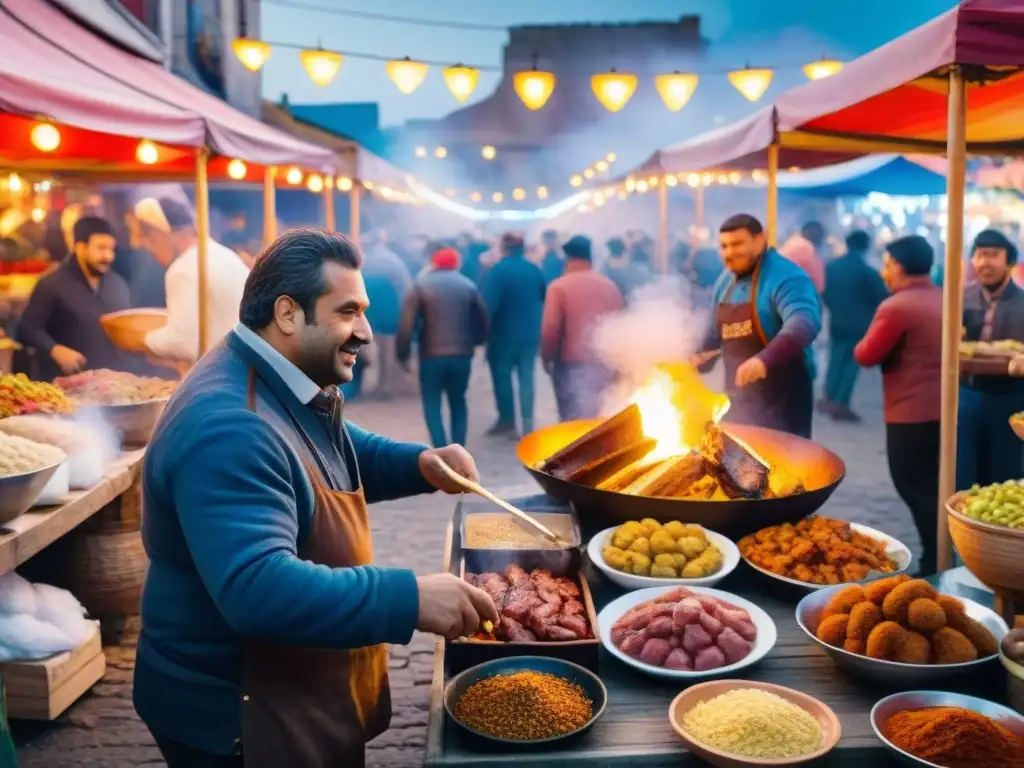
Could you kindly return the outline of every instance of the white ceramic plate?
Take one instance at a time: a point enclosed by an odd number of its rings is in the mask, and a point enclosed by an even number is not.
[[[712,670],[698,672],[670,670],[649,665],[627,655],[612,644],[610,635],[613,625],[630,609],[640,604],[658,597],[673,588],[668,586],[631,591],[608,604],[598,615],[599,636],[602,644],[608,652],[624,663],[654,677],[673,680],[702,680],[730,674],[750,666],[761,660],[770,651],[777,641],[777,631],[775,623],[765,611],[750,601],[724,591],[703,587],[692,587],[693,592],[713,597],[732,604],[747,611],[758,632],[750,653],[741,661]]]
[[[659,587],[669,588],[673,586],[712,586],[728,576],[738,565],[741,559],[739,551],[735,543],[719,533],[704,528],[709,543],[714,544],[722,554],[722,565],[718,571],[708,576],[696,579],[674,578],[659,578],[629,574],[614,569],[605,563],[602,554],[603,548],[609,545],[618,526],[601,531],[594,536],[588,544],[587,553],[592,563],[614,583],[626,589],[632,590]]]
[[[858,523],[851,523],[851,529],[866,536],[886,543],[886,554],[898,565],[897,570],[890,573],[879,573],[857,582],[849,582],[844,584],[853,583],[864,584],[882,578],[898,575],[907,571],[912,563],[912,554],[908,547],[898,540],[880,531]],[[744,561],[753,569],[773,579],[811,591],[823,589],[834,585],[819,585],[801,581],[788,577],[778,575],[756,565],[746,558],[741,556]]]

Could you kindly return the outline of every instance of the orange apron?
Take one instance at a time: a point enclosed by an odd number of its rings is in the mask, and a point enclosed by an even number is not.
[[[387,729],[392,714],[388,678],[388,645],[346,650],[307,648],[256,639],[246,639],[243,651],[242,704],[242,749],[246,768],[341,768],[358,768],[364,765],[365,743]],[[334,568],[371,565],[373,556],[367,508],[361,486],[354,492],[333,491],[321,480],[321,472],[310,463],[306,466],[316,499],[311,528],[298,554],[304,560]],[[250,373],[248,400],[249,409],[255,411],[255,372]],[[317,448],[296,421],[296,426],[313,455],[323,460]]]

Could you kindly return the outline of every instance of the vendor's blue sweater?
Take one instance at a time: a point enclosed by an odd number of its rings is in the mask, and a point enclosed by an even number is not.
[[[771,248],[764,253],[759,275],[756,309],[758,319],[769,344],[758,356],[769,370],[774,366],[801,356],[811,377],[816,376],[816,362],[812,345],[821,330],[822,321],[820,300],[816,289],[809,276],[798,266]],[[753,275],[736,278],[736,286],[728,300],[732,303],[750,302]],[[714,307],[722,303],[734,278],[733,273],[725,270],[714,287]],[[713,322],[704,346],[706,350],[719,348],[721,344],[717,324]]]
[[[348,648],[383,643],[405,644],[411,639],[418,615],[418,591],[413,571],[371,566],[333,569],[301,560],[296,554],[310,528],[315,497],[303,462],[305,449],[282,403],[299,413],[321,452],[343,461],[314,411],[301,404],[272,365],[234,332],[200,362],[172,398],[148,449],[143,470],[144,498],[143,539],[151,563],[142,598],[142,630],[138,645],[134,697],[137,712],[155,732],[198,749],[225,755],[237,749],[240,732],[241,639],[248,636],[313,647]],[[397,443],[347,424],[348,446],[359,468],[337,474],[361,479],[368,503],[432,491],[419,470],[418,458],[425,445]],[[246,409],[249,367],[258,370],[257,391],[260,415]]]

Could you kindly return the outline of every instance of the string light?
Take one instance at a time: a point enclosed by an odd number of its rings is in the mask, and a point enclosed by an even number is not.
[[[306,185],[308,190],[313,193],[321,193],[324,188],[324,182],[321,176],[312,173],[307,179]]]
[[[447,156],[448,152],[446,147],[442,146],[435,147],[434,153],[435,157],[439,159],[443,159]]]
[[[534,111],[541,109],[548,101],[556,85],[556,77],[553,72],[536,70],[536,64],[532,70],[516,72],[513,77],[513,87],[520,99],[527,108]]]
[[[342,54],[320,49],[302,50],[299,55],[302,64],[307,74],[316,85],[324,87],[330,84],[336,77],[343,63],[344,58]]]
[[[687,104],[692,97],[699,82],[699,76],[695,74],[685,74],[677,71],[670,74],[660,74],[655,77],[656,88],[663,102],[670,111],[678,112]]]
[[[594,168],[599,172],[603,173],[607,171],[609,167],[608,161],[602,159],[596,162]]]
[[[638,193],[645,193],[649,190],[649,185],[647,181],[643,180],[639,180],[635,182],[635,191]]]
[[[232,49],[238,59],[244,67],[252,72],[259,72],[269,59],[272,52],[271,46],[263,41],[243,37],[233,40]]]
[[[617,158],[616,154],[614,152],[610,152],[606,157],[606,161],[610,164],[615,162]]]
[[[526,193],[524,189],[520,188],[513,189],[512,198],[517,201],[521,201],[525,199]]]
[[[629,73],[621,73],[613,68],[610,72],[591,75],[591,87],[599,102],[610,112],[619,112],[631,98],[637,88],[637,75]]]
[[[578,174],[573,174],[570,178],[569,182],[571,186],[577,188],[582,186],[583,182],[582,176]]]
[[[549,195],[548,189],[544,186],[539,186],[536,192],[538,199],[547,199]]]
[[[470,196],[471,201],[476,202],[480,202],[482,198],[481,193],[477,192],[472,192]]]
[[[16,194],[20,193],[24,187],[22,180],[17,173],[12,172],[8,177],[7,182],[8,189],[11,193]]]
[[[678,184],[678,179],[674,175],[670,175],[665,178],[665,184],[669,187],[676,187]]]
[[[699,186],[701,182],[701,178],[699,174],[695,173],[690,173],[687,177],[687,183],[691,188],[695,188]]]
[[[496,203],[501,203],[504,198],[503,194],[500,192],[494,192],[492,196],[492,200]]]
[[[347,177],[340,177],[337,182],[337,187],[340,191],[347,192],[353,189],[353,182],[351,178]]]
[[[303,176],[302,172],[297,166],[293,166],[286,172],[286,182],[291,185],[297,185],[302,182]]]
[[[821,60],[815,61],[807,64],[803,67],[803,71],[807,78],[813,81],[823,79],[831,76],[839,72],[843,67],[843,62],[834,59],[822,58]]]
[[[34,207],[31,211],[30,216],[33,222],[38,223],[43,222],[46,216],[46,212],[43,208],[39,207]]]
[[[424,81],[429,71],[429,64],[412,60],[407,56],[402,59],[388,61],[385,66],[386,73],[402,94],[408,95],[415,91]]]
[[[773,79],[773,70],[766,68],[747,68],[728,73],[728,78],[731,84],[746,98],[751,102],[756,102],[765,94]]]
[[[496,148],[491,145],[484,145],[481,149],[481,155],[484,159],[489,160],[493,160],[496,156]]]
[[[450,67],[445,68],[443,72],[443,78],[449,90],[459,103],[463,103],[470,98],[477,86],[479,75],[479,69],[457,64]]]
[[[588,180],[593,178],[595,174],[594,168],[588,168],[584,170],[583,175]]]
[[[415,149],[415,156],[418,158],[426,158],[428,153],[427,147],[423,146],[417,146]]]
[[[30,139],[34,147],[40,151],[47,153],[55,151],[60,145],[61,141],[61,137],[59,129],[51,123],[43,122],[35,124],[31,130]]]
[[[157,146],[152,142],[148,140],[143,140],[138,143],[136,150],[136,158],[141,164],[148,165],[155,164],[159,158],[159,152]]]

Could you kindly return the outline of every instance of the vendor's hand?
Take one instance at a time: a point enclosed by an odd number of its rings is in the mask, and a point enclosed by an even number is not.
[[[419,460],[420,470],[424,478],[436,488],[446,493],[453,494],[462,493],[464,489],[452,480],[437,467],[435,460],[440,459],[457,474],[474,482],[479,482],[480,477],[477,467],[473,458],[466,449],[456,443],[441,448],[424,450],[420,455]]]
[[[735,381],[735,385],[741,388],[757,382],[766,378],[767,374],[767,369],[763,361],[756,357],[752,357],[742,363],[736,371]]]
[[[86,357],[74,349],[61,345],[55,345],[51,350],[51,357],[58,366],[64,375],[71,375],[76,373],[83,369],[87,362]]]
[[[416,628],[421,631],[440,635],[450,640],[470,636],[479,630],[484,621],[499,622],[498,612],[490,596],[482,590],[451,574],[443,573],[417,578],[419,594],[419,610]]]

